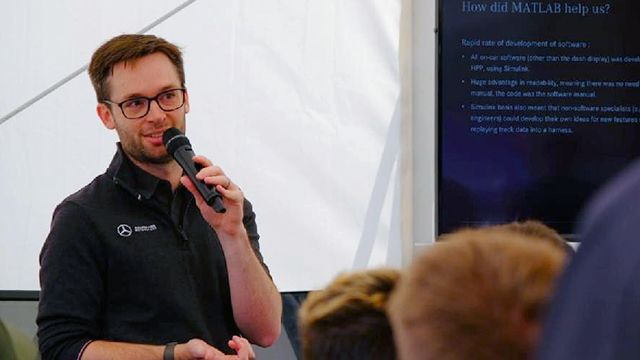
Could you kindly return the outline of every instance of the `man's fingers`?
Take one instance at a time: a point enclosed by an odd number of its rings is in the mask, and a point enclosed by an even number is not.
[[[253,349],[249,341],[242,337],[238,336],[233,336],[229,343],[230,348],[234,349],[237,353],[239,358],[244,359],[255,359],[255,354]]]
[[[209,159],[204,156],[200,155],[197,155],[192,158],[194,162],[203,166],[203,167],[207,167],[211,165],[212,165],[212,163]]]
[[[203,156],[194,156],[193,161],[202,166],[196,175],[196,179],[200,180],[209,185],[216,186],[220,186],[225,189],[230,190],[234,189],[235,187],[231,180],[224,172],[221,167],[212,164],[208,159]]]
[[[200,179],[201,180],[207,177],[218,176],[224,176],[225,174],[224,172],[219,166],[215,165],[210,165],[206,167],[204,167],[196,174],[196,178]]]

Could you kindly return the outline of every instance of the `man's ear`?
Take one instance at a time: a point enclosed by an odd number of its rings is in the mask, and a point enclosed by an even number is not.
[[[103,124],[106,128],[111,130],[115,128],[115,122],[112,115],[111,111],[108,105],[103,103],[98,103],[96,109],[96,111]]]
[[[185,90],[184,94],[185,100],[184,98],[185,103],[184,104],[184,109],[186,115],[188,113],[190,109],[189,102],[189,97],[188,92],[189,91]]]

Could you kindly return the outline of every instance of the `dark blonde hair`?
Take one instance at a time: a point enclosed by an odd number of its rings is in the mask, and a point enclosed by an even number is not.
[[[129,34],[123,34],[115,37],[109,40],[99,47],[93,54],[88,70],[96,95],[98,102],[109,99],[110,95],[108,84],[108,80],[112,73],[114,65],[121,62],[133,61],[150,54],[158,52],[165,54],[174,65],[177,71],[182,87],[185,85],[185,80],[183,60],[181,51],[177,46],[161,38],[151,35]]]
[[[483,232],[487,233],[492,231],[496,231],[500,232],[505,231],[510,231],[519,234],[528,236],[528,239],[535,241],[541,241],[546,242],[561,249],[570,253],[574,253],[571,247],[561,235],[554,229],[537,220],[526,220],[524,221],[516,221],[504,224],[488,226],[481,228]],[[478,228],[463,228],[453,233],[441,235],[437,240],[446,240],[450,237],[458,237],[466,231],[475,232]]]
[[[389,314],[395,330],[409,354],[422,350],[408,359],[464,360],[468,359],[485,360],[518,359],[529,359],[537,341],[537,330],[554,288],[555,280],[562,270],[567,255],[564,250],[548,241],[542,241],[533,234],[518,232],[508,228],[489,227],[477,229],[466,229],[446,235],[446,240],[434,244],[417,258],[400,281],[390,301]],[[404,348],[398,352],[404,353]]]
[[[337,277],[325,288],[319,291],[311,292],[300,308],[298,321],[302,339],[303,356],[304,360],[341,359],[385,359],[392,360],[396,358],[391,328],[386,313],[386,307],[389,296],[399,278],[400,272],[392,269],[373,269],[362,271],[342,274]]]

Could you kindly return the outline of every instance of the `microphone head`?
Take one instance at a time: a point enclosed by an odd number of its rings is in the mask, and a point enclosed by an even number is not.
[[[185,145],[190,146],[190,143],[187,137],[183,134],[176,128],[168,128],[163,134],[163,142],[167,150],[167,153],[172,156],[178,148]]]

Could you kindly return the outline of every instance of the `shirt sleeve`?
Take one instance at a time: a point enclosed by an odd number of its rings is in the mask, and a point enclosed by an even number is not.
[[[104,293],[103,280],[105,261],[96,229],[81,207],[74,203],[66,201],[57,207],[54,213],[50,231],[40,254],[40,284],[41,288],[38,315],[36,321],[38,328],[38,340],[42,359],[77,359],[84,346],[99,335],[100,314]]]
[[[260,237],[258,233],[256,221],[256,215],[253,210],[252,205],[249,201],[245,199],[244,201],[243,214],[243,223],[247,232],[250,243],[253,250],[257,258],[266,272],[271,279],[271,275],[268,267],[265,263],[262,255],[260,251],[259,239]]]

